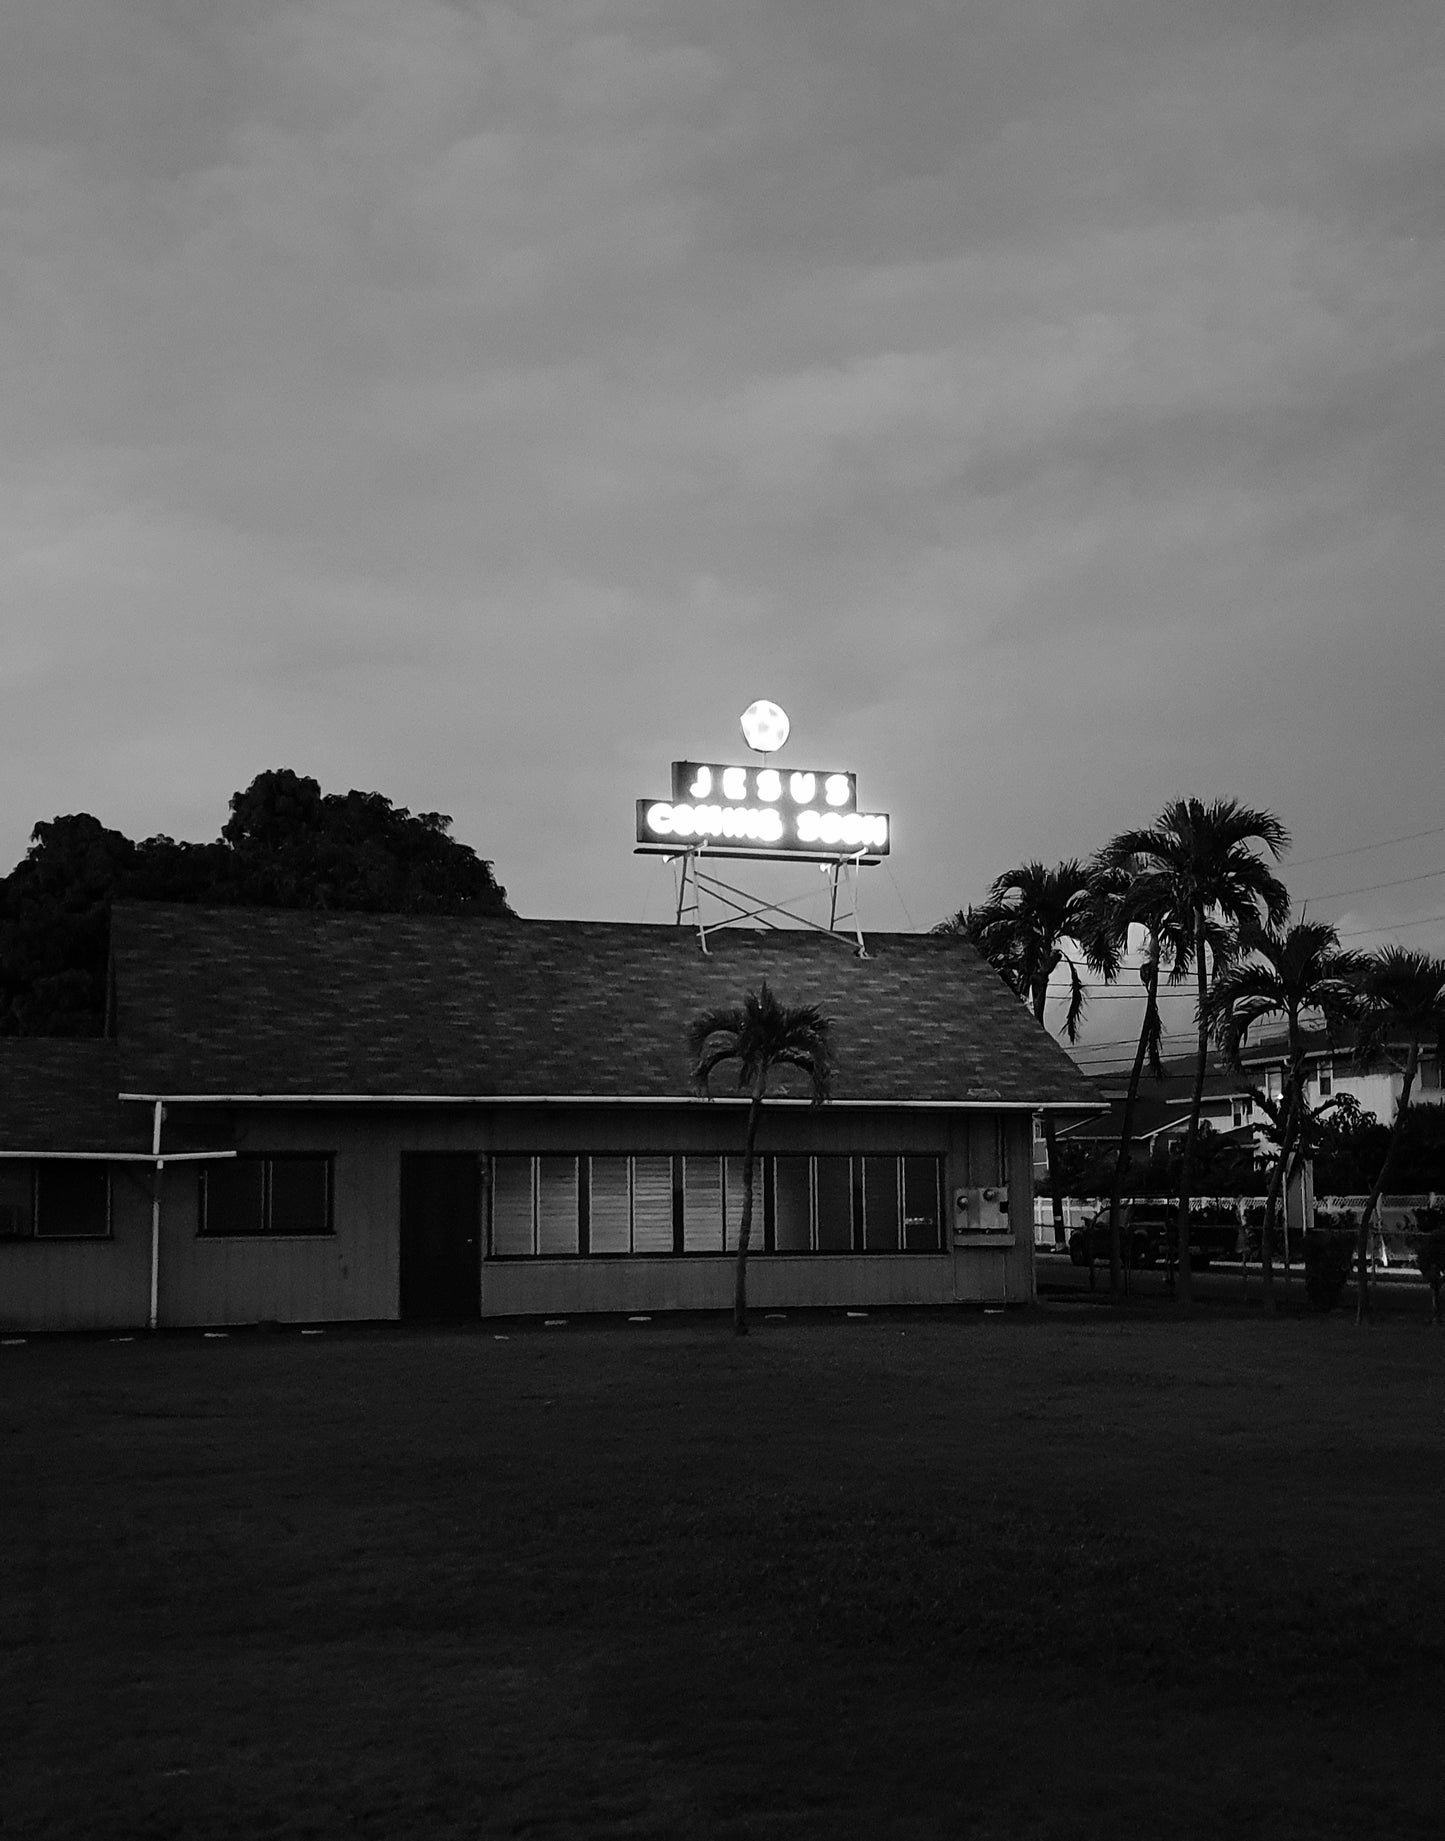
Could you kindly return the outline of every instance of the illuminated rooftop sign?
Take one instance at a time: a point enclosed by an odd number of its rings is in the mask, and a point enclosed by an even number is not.
[[[751,748],[765,755],[776,751],[784,745],[790,732],[790,723],[785,711],[773,701],[762,699],[754,702],[741,714],[740,725],[745,739]]]
[[[874,863],[890,852],[890,826],[887,814],[859,811],[855,774],[684,761],[672,763],[671,799],[637,801],[637,851],[670,854],[702,848],[710,855],[762,859],[777,857],[823,861],[848,857]]]

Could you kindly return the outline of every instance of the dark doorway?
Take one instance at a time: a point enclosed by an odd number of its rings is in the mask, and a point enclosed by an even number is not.
[[[480,1314],[480,1173],[478,1156],[471,1153],[403,1153],[401,1164],[400,1247],[400,1313],[403,1319],[438,1322],[474,1321]]]

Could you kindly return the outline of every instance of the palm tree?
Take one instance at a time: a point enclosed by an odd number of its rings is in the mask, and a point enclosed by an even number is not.
[[[1086,924],[1091,886],[1090,875],[1078,860],[1068,859],[1051,868],[1032,860],[1002,874],[994,882],[982,907],[958,911],[933,931],[963,935],[970,940],[1043,1024],[1052,975],[1063,964],[1069,971],[1069,999],[1063,1027],[1069,1042],[1075,1042],[1086,996],[1079,968],[1082,952],[1071,953],[1066,947],[1076,948]],[[1063,1201],[1053,1117],[1043,1114],[1056,1243],[1063,1240]]]
[[[1301,1147],[1306,1120],[1304,1093],[1306,1049],[1301,1018],[1307,1013],[1320,1015],[1331,1041],[1339,1025],[1357,1014],[1361,956],[1341,949],[1334,926],[1302,919],[1286,927],[1266,926],[1247,918],[1239,930],[1239,958],[1217,974],[1208,1002],[1211,1031],[1230,1064],[1237,1067],[1251,1028],[1271,1020],[1283,1020],[1287,1033],[1289,1066],[1279,1107],[1270,1107],[1264,1094],[1255,1096],[1272,1119],[1279,1148],[1268,1186],[1261,1250],[1263,1289],[1267,1304],[1273,1294],[1273,1229],[1282,1189],[1292,1159]]]
[[[800,1069],[809,1080],[813,1102],[819,1105],[829,1097],[832,1071],[831,1023],[814,1005],[787,1006],[780,1003],[764,979],[759,992],[747,992],[739,1005],[710,1009],[692,1021],[688,1037],[695,1085],[706,1096],[713,1071],[728,1060],[737,1062],[737,1085],[749,1094],[743,1177],[743,1203],[740,1224],[734,1300],[734,1333],[746,1335],[746,1267],[753,1219],[756,1140],[770,1075],[781,1066]]]
[[[1398,1149],[1418,1069],[1422,1041],[1433,1034],[1445,1062],[1445,959],[1391,945],[1367,957],[1362,980],[1362,1020],[1359,1042],[1360,1053],[1365,1060],[1383,1056],[1388,1039],[1406,1037],[1407,1047],[1401,1092],[1387,1148],[1361,1220],[1357,1243],[1357,1322],[1368,1310],[1367,1250],[1371,1225]]]
[[[1132,1151],[1133,1127],[1139,1090],[1146,1061],[1156,1079],[1162,1079],[1162,1024],[1157,1001],[1162,956],[1168,954],[1171,981],[1179,976],[1180,942],[1170,934],[1170,915],[1148,899],[1158,892],[1147,882],[1144,865],[1123,860],[1107,864],[1096,858],[1089,866],[1090,891],[1081,940],[1089,966],[1111,983],[1119,977],[1125,963],[1132,929],[1143,929],[1144,937],[1138,976],[1145,992],[1145,1007],[1125,1099],[1111,1185],[1109,1207],[1111,1292],[1119,1292],[1123,1275],[1122,1222],[1123,1189]]]
[[[1192,798],[1172,800],[1149,828],[1120,833],[1100,854],[1100,868],[1134,869],[1136,900],[1166,920],[1179,945],[1174,967],[1182,973],[1192,966],[1196,980],[1197,1058],[1182,1167],[1178,1211],[1178,1295],[1182,1308],[1192,1304],[1188,1226],[1209,1042],[1209,983],[1211,960],[1216,969],[1226,963],[1234,950],[1234,930],[1247,919],[1258,919],[1261,908],[1269,922],[1282,927],[1289,917],[1289,892],[1251,846],[1261,843],[1277,860],[1289,844],[1289,833],[1275,814],[1227,799],[1207,803]]]

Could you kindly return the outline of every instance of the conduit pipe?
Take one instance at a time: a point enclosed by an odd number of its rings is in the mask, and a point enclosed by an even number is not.
[[[156,1331],[158,1323],[158,1293],[161,1209],[161,1187],[164,1165],[161,1155],[161,1137],[165,1106],[162,1100],[156,1099],[153,1110],[152,1155],[153,1163],[152,1198],[151,1249],[148,1330]]]

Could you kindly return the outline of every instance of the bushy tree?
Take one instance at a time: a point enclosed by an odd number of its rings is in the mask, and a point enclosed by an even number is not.
[[[0,883],[0,1034],[93,1036],[103,1029],[111,904],[116,899],[158,900],[215,905],[274,906],[421,913],[504,915],[512,913],[489,863],[449,836],[450,819],[441,813],[412,814],[376,793],[321,794],[318,782],[284,769],[261,774],[230,802],[231,816],[217,841],[192,845],[160,835],[136,843],[85,813],[37,823],[26,858]]]
[[[1364,1111],[1355,1095],[1338,1095],[1333,1110],[1316,1128],[1313,1141],[1314,1186],[1317,1196],[1337,1196],[1367,1193],[1384,1158],[1391,1132],[1372,1112]]]

